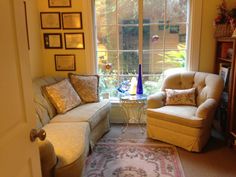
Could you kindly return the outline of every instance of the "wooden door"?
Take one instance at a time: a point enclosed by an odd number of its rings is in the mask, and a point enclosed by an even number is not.
[[[39,159],[39,154],[36,142],[31,142],[29,137],[30,132],[34,125],[33,116],[34,118],[32,95],[32,91],[28,52],[27,41],[25,16],[24,1],[22,0],[1,0],[0,3],[0,177],[41,177],[41,173]]]

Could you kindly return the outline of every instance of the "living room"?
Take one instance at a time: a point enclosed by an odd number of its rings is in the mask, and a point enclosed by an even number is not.
[[[216,28],[219,12],[224,12],[226,3],[227,12],[236,7],[235,0],[134,0],[130,1],[122,0],[2,0],[1,4],[1,51],[2,55],[1,76],[2,74],[1,95],[3,99],[1,106],[0,170],[1,176],[68,177],[91,176],[183,176],[230,177],[236,175],[235,162],[236,157],[235,142],[227,134],[235,127],[234,114],[234,107],[224,108],[231,117],[229,122],[220,111],[222,107],[215,107],[215,99],[222,106],[222,101],[219,97],[227,87],[223,90],[224,85],[218,74],[222,61],[232,63],[226,72],[233,73],[232,84],[236,80],[232,62],[221,57],[217,60],[218,50],[222,46],[226,46],[226,59],[235,46],[235,39],[226,34],[227,38],[216,38]],[[156,101],[162,97],[161,88],[166,92],[170,89],[184,89],[188,102],[193,95],[194,104],[186,103],[188,107],[177,108],[171,107],[170,114],[185,114],[192,111],[190,120],[177,121],[176,116],[166,116],[164,108],[156,112],[157,105],[167,105],[168,99],[163,104]],[[58,88],[53,86],[63,84],[58,87],[63,90],[66,86],[66,95],[60,95],[63,100],[72,100],[72,104],[65,105],[57,100]],[[229,105],[234,105],[235,87],[229,84],[230,101]],[[211,121],[201,121],[206,117],[212,117],[211,113],[217,116]],[[167,120],[166,124],[159,117]],[[167,80],[168,74],[173,76]]]

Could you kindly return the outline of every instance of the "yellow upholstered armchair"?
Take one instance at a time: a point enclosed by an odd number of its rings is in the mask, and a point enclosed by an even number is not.
[[[223,79],[219,76],[214,74],[198,72],[183,72],[181,73],[173,74],[165,78],[161,91],[161,92],[148,96],[147,109],[147,133],[148,137],[166,142],[183,148],[190,151],[199,152],[206,145],[211,133],[211,125],[214,115],[215,110],[217,106],[224,86]],[[187,96],[181,100],[178,95],[182,90],[185,94],[187,90]],[[172,93],[171,95],[168,91],[174,91],[177,95],[174,100],[175,102],[177,99],[177,104],[171,100],[171,96],[176,95]],[[178,101],[186,100],[186,98],[189,99],[186,105],[184,103],[178,104]],[[190,95],[192,91],[195,95]],[[194,103],[190,104],[192,100]]]

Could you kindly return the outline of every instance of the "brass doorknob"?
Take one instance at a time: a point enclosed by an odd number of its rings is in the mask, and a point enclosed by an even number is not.
[[[44,129],[36,130],[38,129],[32,129],[30,133],[30,138],[31,142],[33,142],[37,139],[35,138],[39,138],[41,141],[45,140],[46,136],[46,133]]]

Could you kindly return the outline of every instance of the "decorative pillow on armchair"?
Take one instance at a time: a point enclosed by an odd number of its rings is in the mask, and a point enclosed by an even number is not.
[[[69,73],[70,82],[71,82],[74,88],[82,100],[82,102],[86,103],[93,102],[98,102],[99,100],[99,90],[98,92],[99,84],[99,76],[97,75],[81,75]]]
[[[196,106],[195,93],[195,88],[193,88],[189,89],[180,90],[174,89],[165,89],[166,93],[166,105],[189,105]]]
[[[55,107],[58,113],[64,113],[73,108],[77,106],[81,103],[81,99],[80,98],[72,86],[68,79],[65,79],[57,83],[47,86],[46,86],[43,88],[50,101]]]

